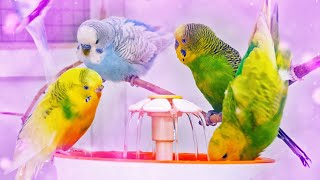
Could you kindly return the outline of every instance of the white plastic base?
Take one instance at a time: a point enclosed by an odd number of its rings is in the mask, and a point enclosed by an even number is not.
[[[57,170],[57,175],[59,180],[70,180],[74,179],[81,180],[131,180],[160,180],[183,179],[187,180],[212,179],[216,180],[219,179],[224,180],[255,179],[259,179],[261,171],[268,170],[274,166],[274,163],[258,164],[185,164],[163,163],[154,163],[132,162],[110,161],[88,160],[73,159],[65,158],[55,157],[55,163]]]
[[[173,142],[165,142],[157,141],[156,144],[156,160],[162,161],[163,160],[173,160]]]

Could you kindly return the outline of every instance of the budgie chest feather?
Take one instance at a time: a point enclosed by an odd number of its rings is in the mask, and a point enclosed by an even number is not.
[[[234,77],[234,72],[232,66],[225,60],[225,56],[219,55],[215,55],[213,56],[210,55],[206,56],[201,56],[188,65],[192,72],[197,86],[205,97],[213,107],[215,111],[222,112],[222,102],[224,98],[224,93],[229,83]]]
[[[150,66],[152,65],[153,61],[148,62],[145,64],[136,64],[125,61],[121,58],[111,45],[106,49],[105,54],[105,56],[104,54],[102,61],[98,64],[93,63],[87,59],[84,60],[85,65],[89,68],[93,69],[99,73],[104,80],[108,80],[116,82],[122,81],[127,77],[131,75],[140,75],[145,74]]]
[[[91,99],[90,101],[86,102],[86,105],[69,104],[71,105],[70,109],[70,113],[71,113],[73,118],[72,119],[68,119],[64,118],[64,122],[61,122],[62,126],[64,126],[64,133],[60,133],[62,134],[60,138],[61,138],[59,142],[58,147],[64,150],[67,150],[73,146],[79,139],[81,137],[84,135],[94,120],[95,114],[99,100],[95,99]],[[63,112],[63,116],[65,116],[66,112]]]

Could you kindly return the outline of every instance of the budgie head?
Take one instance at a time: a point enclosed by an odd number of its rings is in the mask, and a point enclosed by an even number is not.
[[[240,131],[239,133],[239,129],[234,128],[231,126],[224,126],[222,125],[216,129],[210,141],[210,143],[208,151],[210,151],[208,154],[210,155],[209,158],[211,161],[218,161],[231,160],[229,159],[236,160],[240,160],[241,158],[241,154],[246,143],[246,140],[244,136]]]
[[[113,41],[115,36],[115,31],[114,27],[110,24],[109,23],[97,20],[92,19],[86,21],[82,23],[78,29],[77,36],[78,43],[77,52],[78,58],[82,61],[87,60],[95,64],[99,64],[102,60],[105,54],[104,53],[107,47],[112,44]]]
[[[213,46],[214,48],[213,43],[215,43],[217,38],[214,33],[208,26],[201,24],[189,23],[191,24],[185,24],[181,25],[176,29],[175,34],[175,45],[176,53],[178,58],[182,63],[187,65],[198,57],[212,50],[209,48]]]
[[[86,68],[74,68],[67,71],[60,76],[55,84],[53,89],[60,94],[65,94],[68,98],[68,100],[72,103],[80,106],[87,105],[91,104],[92,102],[97,103],[101,96],[101,91],[103,90],[102,79],[98,73],[93,70]]]

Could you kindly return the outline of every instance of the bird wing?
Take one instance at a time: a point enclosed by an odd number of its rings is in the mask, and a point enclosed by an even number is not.
[[[234,120],[244,129],[251,130],[273,120],[275,116],[279,115],[282,111],[285,102],[284,85],[279,75],[277,66],[274,46],[272,37],[269,30],[265,15],[261,14],[257,22],[247,53],[242,60],[238,74],[234,81],[231,82],[227,90],[223,111],[223,120],[229,121]]]
[[[127,20],[123,21],[117,32],[115,40],[115,50],[120,57],[124,60],[130,63],[139,64],[143,64],[147,63],[153,59],[156,55],[172,43],[173,39],[171,34],[165,34],[163,35],[158,32],[156,28],[150,26],[138,21],[125,19]]]
[[[19,133],[17,142],[14,154],[14,158],[12,166],[6,171],[8,172],[12,171],[24,164],[42,152],[46,149],[50,149],[50,151],[54,151],[55,147],[54,141],[55,141],[57,135],[56,126],[54,119],[60,117],[55,117],[47,118],[54,114],[59,114],[59,109],[50,105],[49,102],[48,93],[42,102],[38,105],[36,109],[25,124]]]

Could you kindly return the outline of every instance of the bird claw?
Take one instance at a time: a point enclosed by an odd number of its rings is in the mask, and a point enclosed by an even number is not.
[[[217,112],[213,110],[209,110],[211,111],[208,111],[208,113],[204,114],[206,126],[214,126],[219,122],[221,122],[222,114],[221,112]],[[200,121],[199,120],[199,125],[203,126],[202,125],[202,122]],[[214,119],[213,121],[211,120]],[[215,117],[212,117],[213,116]]]
[[[301,155],[300,159],[302,163],[305,167],[309,167],[310,169],[310,166],[308,162],[308,160],[311,164],[312,163],[311,159],[310,159],[307,157],[302,157]]]
[[[311,160],[307,155],[293,140],[280,128],[279,130],[278,137],[279,138],[281,139],[286,143],[296,156],[298,156],[302,163],[304,167],[308,166],[310,169],[310,166],[308,162],[308,160],[311,164],[312,162]]]
[[[139,77],[135,75],[132,75],[127,77],[126,76],[125,81],[126,81],[130,83],[130,85],[134,87],[135,86],[137,85],[134,84],[134,80]]]
[[[303,156],[299,154],[296,155],[300,158],[300,159],[304,167],[306,167],[310,168],[310,166],[308,162],[308,160],[311,164],[312,163],[311,159],[305,154],[303,155],[305,156]]]

